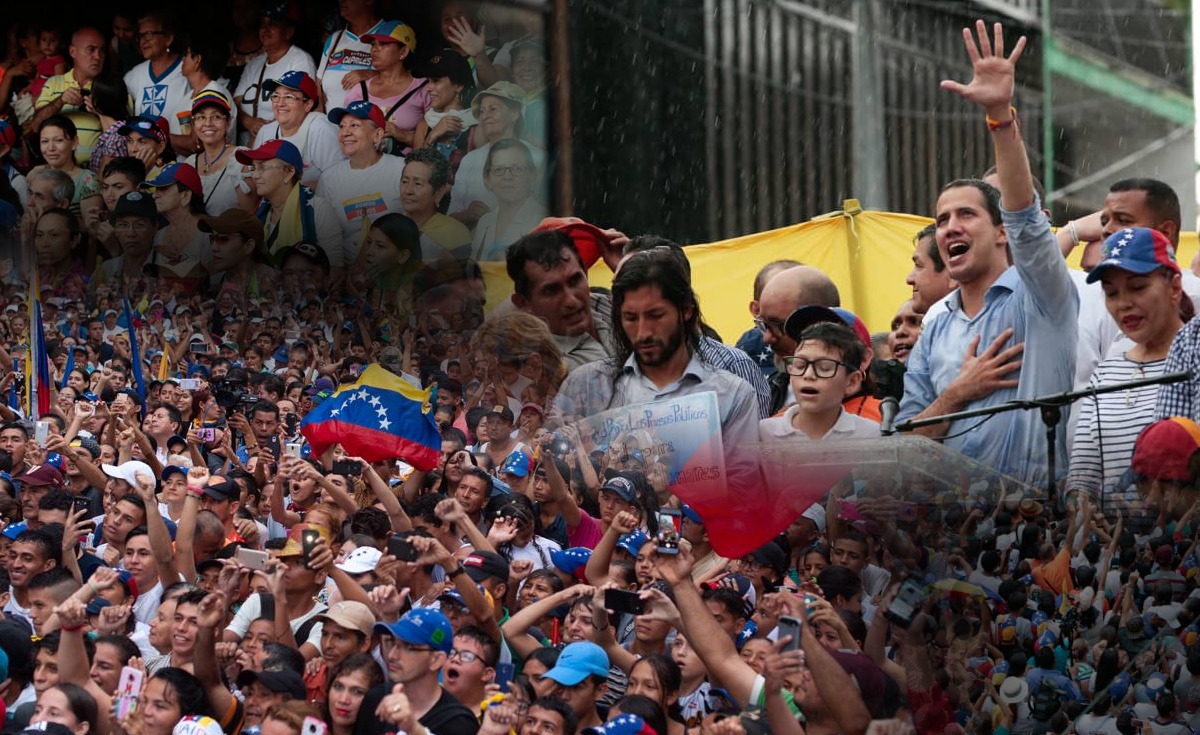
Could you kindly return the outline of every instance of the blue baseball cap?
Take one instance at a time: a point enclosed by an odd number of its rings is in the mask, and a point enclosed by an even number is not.
[[[703,521],[700,515],[690,506],[686,504],[682,504],[681,509],[681,513],[684,518],[692,522],[703,525]]]
[[[518,477],[525,477],[529,474],[531,461],[529,455],[522,451],[516,450],[509,454],[501,470],[501,474],[512,475]]]
[[[634,504],[638,494],[637,489],[633,482],[627,478],[622,476],[615,476],[606,481],[600,489],[601,492],[608,491],[618,495],[625,503]]]
[[[576,686],[589,676],[607,677],[609,672],[609,659],[603,648],[592,642],[582,641],[569,644],[563,649],[554,667],[545,673],[544,677],[565,686]]]
[[[238,150],[235,155],[238,162],[244,165],[253,165],[253,161],[259,161],[277,159],[282,161],[293,168],[298,174],[304,170],[304,163],[303,158],[297,147],[289,141],[278,139],[273,139],[253,150]]]
[[[292,70],[286,72],[277,79],[273,79],[263,82],[262,87],[265,92],[269,94],[273,93],[277,88],[282,87],[299,91],[311,100],[316,100],[319,96],[316,82],[310,75],[303,71],[297,70]]]
[[[573,547],[566,549],[556,549],[551,551],[551,560],[555,568],[564,573],[582,578],[584,570],[591,556],[591,549],[584,547]]]
[[[345,108],[335,108],[329,111],[327,118],[337,126],[347,114],[360,119],[371,122],[381,129],[386,128],[387,123],[382,110],[377,106],[365,100],[360,100],[349,103]]]
[[[639,553],[640,549],[649,539],[648,535],[641,529],[638,529],[620,537],[617,543],[617,547],[621,548],[632,556],[636,557]]]
[[[1167,237],[1157,230],[1141,227],[1121,229],[1109,236],[1103,244],[1101,253],[1102,259],[1089,273],[1085,281],[1089,284],[1099,280],[1107,269],[1114,268],[1137,274],[1147,274],[1161,268],[1165,268],[1174,273],[1180,273],[1180,268],[1175,257],[1175,249]]]
[[[621,714],[600,726],[588,728],[583,731],[584,735],[659,735],[642,717],[634,714]]]
[[[27,529],[27,523],[23,521],[18,523],[7,525],[0,534],[9,539],[14,540],[23,532]]]
[[[453,648],[453,631],[449,621],[441,611],[426,609],[415,609],[409,611],[395,623],[390,624],[377,622],[373,628],[376,633],[391,635],[408,644],[418,646],[427,646],[435,650],[448,654]]]
[[[181,474],[186,477],[188,473],[188,468],[174,465],[167,465],[163,470],[160,479],[165,482],[168,476],[174,474]]]

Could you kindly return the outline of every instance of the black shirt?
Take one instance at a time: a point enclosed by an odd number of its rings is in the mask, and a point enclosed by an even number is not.
[[[441,696],[435,704],[419,721],[426,729],[438,735],[477,735],[479,723],[474,714],[447,691],[441,688]],[[390,693],[392,688],[390,684],[379,684],[368,691],[362,702],[353,735],[382,735],[395,732],[394,726],[377,718],[375,712],[383,698]]]

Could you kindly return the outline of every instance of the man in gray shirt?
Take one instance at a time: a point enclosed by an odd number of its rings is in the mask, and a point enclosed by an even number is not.
[[[569,421],[615,408],[710,391],[716,392],[728,479],[731,485],[748,486],[757,480],[756,462],[736,449],[757,442],[758,409],[754,390],[745,380],[707,363],[699,349],[699,307],[686,273],[668,248],[637,252],[622,264],[612,283],[615,356],[573,369],[561,386],[554,405],[557,419]]]

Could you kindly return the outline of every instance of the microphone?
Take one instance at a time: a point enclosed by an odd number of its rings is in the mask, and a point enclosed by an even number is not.
[[[895,429],[894,424],[899,408],[899,402],[894,396],[885,396],[880,403],[881,419],[881,435],[888,436],[895,434]]]

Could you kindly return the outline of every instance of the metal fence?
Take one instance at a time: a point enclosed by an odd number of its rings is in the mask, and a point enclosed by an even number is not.
[[[840,207],[844,198],[861,195],[852,176],[854,101],[851,94],[857,29],[850,18],[832,11],[852,5],[734,0],[705,0],[707,147],[708,230],[716,239],[793,223]],[[969,18],[919,4],[877,3],[876,36],[867,40],[880,61],[885,160],[886,202],[863,201],[865,206],[928,215],[941,184],[953,178],[980,175],[992,162],[991,145],[976,108],[937,88],[941,78],[970,78],[958,31]],[[1035,172],[1040,164],[1040,94],[1022,86],[1017,101]],[[1025,79],[1037,79],[1037,65],[1026,60]]]

